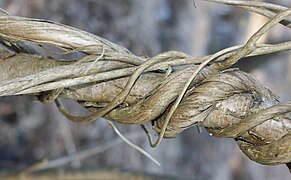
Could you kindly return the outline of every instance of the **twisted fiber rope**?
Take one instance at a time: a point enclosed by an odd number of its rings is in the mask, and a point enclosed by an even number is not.
[[[220,70],[229,67],[242,57],[268,53],[285,50],[290,50],[290,43],[283,43],[275,45],[256,45],[256,40],[271,27],[275,24],[283,21],[284,25],[289,26],[289,21],[285,18],[290,14],[290,10],[283,9],[251,38],[245,46],[233,47],[213,55],[197,58],[191,57],[180,52],[168,52],[162,53],[152,58],[137,57],[124,48],[93,35],[73,28],[52,22],[11,16],[4,13],[0,15],[0,27],[1,43],[16,53],[10,54],[4,50],[1,51],[1,69],[0,96],[24,94],[35,94],[44,103],[50,102],[59,97],[73,99],[92,112],[90,116],[82,117],[75,116],[67,112],[58,100],[57,105],[62,113],[71,120],[81,122],[93,120],[98,116],[103,116],[111,121],[129,124],[143,124],[147,122],[152,122],[157,133],[164,134],[160,137],[171,138],[186,129],[195,125],[204,126],[213,136],[234,138],[242,151],[251,159],[262,164],[282,164],[291,162],[291,131],[291,123],[290,118],[291,102],[279,103],[276,96],[249,75],[236,69]],[[48,44],[64,49],[69,52],[83,52],[88,55],[74,63],[70,62],[57,62],[50,58],[28,54],[27,52],[35,52],[27,43]],[[220,63],[208,64],[216,60]],[[178,67],[173,70],[169,67]],[[220,61],[228,58],[228,61]],[[176,100],[181,97],[181,101]],[[246,8],[250,6],[242,6]],[[18,31],[21,27],[22,31]]]
[[[242,151],[251,159],[262,164],[279,164],[291,162],[291,135],[290,137],[291,123],[290,118],[291,102],[279,103],[275,95],[248,74],[235,69],[219,72],[205,68],[199,74],[193,81],[182,101],[174,113],[167,126],[164,137],[167,138],[172,138],[186,129],[196,125],[204,126],[208,132],[217,137],[223,137],[234,138]],[[163,79],[162,75],[150,74],[142,75],[135,85],[127,98],[121,106],[114,109],[104,117],[116,122],[130,124],[141,124],[151,121],[155,122],[154,131],[160,132],[166,116],[174,101],[177,97],[188,78],[191,73],[190,69],[188,68],[173,73],[168,77],[159,86],[159,82]],[[74,99],[85,93],[90,94],[94,91],[94,99],[101,104],[109,102],[120,93],[126,84],[127,78],[124,78],[98,84],[92,87],[87,87],[76,90],[67,90],[61,96]],[[85,107],[94,112],[91,105],[85,103],[85,100],[89,98],[84,96],[79,101]],[[141,88],[141,84],[146,85],[146,89]],[[97,92],[107,90],[106,94]]]

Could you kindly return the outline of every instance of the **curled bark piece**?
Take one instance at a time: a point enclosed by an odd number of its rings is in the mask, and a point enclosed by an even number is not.
[[[14,16],[0,16],[0,30],[1,36],[5,42],[13,43],[22,42],[30,42],[38,44],[47,44],[69,50],[80,49],[78,50],[90,54],[96,54],[102,52],[103,46],[106,51],[120,52],[125,53],[130,53],[127,49],[110,42],[104,39],[86,32],[65,25],[50,21],[37,19],[32,19]],[[21,29],[21,31],[18,30]]]

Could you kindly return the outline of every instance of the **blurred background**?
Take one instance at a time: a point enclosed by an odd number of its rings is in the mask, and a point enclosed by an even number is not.
[[[255,163],[242,154],[232,139],[225,139],[212,137],[204,130],[199,134],[196,128],[190,128],[179,135],[174,139],[164,140],[158,148],[152,149],[139,126],[116,124],[123,134],[132,133],[128,138],[147,151],[163,165],[158,166],[131,147],[120,141],[116,142],[117,136],[103,119],[86,124],[71,123],[59,113],[54,104],[44,105],[36,101],[35,97],[21,96],[18,97],[0,97],[0,171],[13,171],[22,169],[45,159],[51,160],[74,155],[74,153],[98,147],[97,155],[82,159],[75,159],[70,163],[57,168],[59,172],[65,169],[87,169],[102,170],[106,169],[147,174],[165,175],[177,178],[202,179],[220,179],[231,180],[254,179],[258,180],[273,179],[290,179],[290,174],[285,165],[275,166],[266,166]],[[250,13],[235,7],[197,0],[194,5],[193,0],[87,0],[0,0],[0,7],[13,15],[52,20],[90,32],[127,48],[136,55],[153,56],[164,51],[177,50],[196,56],[212,53],[227,47],[245,43],[247,39],[268,20],[264,17]],[[252,74],[275,93],[284,101],[291,99],[291,53],[286,52],[269,55],[243,59],[234,66]],[[291,40],[291,34],[289,28],[278,25],[260,39],[260,43],[277,43]],[[280,4],[290,8],[291,0],[268,0],[268,2]],[[83,111],[76,104],[68,103],[70,111],[76,114]],[[107,149],[99,149],[107,145]]]

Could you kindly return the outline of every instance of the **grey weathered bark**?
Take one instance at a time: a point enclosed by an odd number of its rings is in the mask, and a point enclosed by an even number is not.
[[[100,38],[72,28],[51,22],[9,16],[3,15],[0,20],[1,34],[5,44],[19,51],[23,49],[19,43],[27,42],[39,44],[50,44],[71,51],[80,51],[89,55],[75,63],[65,62],[57,62],[52,59],[23,53],[12,53],[2,51],[1,67],[5,67],[1,72],[1,95],[33,94],[42,96],[44,102],[53,100],[58,96],[73,99],[92,111],[92,115],[88,117],[73,117],[67,113],[60,107],[62,112],[68,117],[76,121],[91,120],[100,115],[117,122],[141,124],[152,121],[156,123],[154,129],[165,137],[173,137],[178,133],[189,127],[198,124],[205,126],[211,134],[221,137],[231,137],[236,139],[239,146],[249,158],[263,164],[277,164],[290,162],[290,110],[290,102],[278,104],[276,96],[247,74],[237,70],[220,71],[217,69],[224,69],[236,62],[239,58],[258,53],[267,53],[290,49],[290,42],[271,46],[267,45],[259,46],[254,44],[260,35],[290,14],[290,10],[284,10],[270,21],[270,26],[265,26],[265,30],[261,31],[244,46],[232,48],[231,50],[213,55],[196,58],[177,52],[171,52],[163,53],[152,58],[144,58],[135,56],[123,48]],[[227,59],[226,63],[213,63],[211,67],[207,62]],[[170,67],[177,67],[183,67],[172,72]],[[90,61],[99,60],[91,67]],[[198,70],[208,64],[202,71]],[[7,27],[8,22],[14,25]],[[191,65],[187,68],[181,65]],[[17,66],[21,62],[22,66]],[[204,66],[198,65],[205,63]],[[20,27],[22,31],[18,31]]]

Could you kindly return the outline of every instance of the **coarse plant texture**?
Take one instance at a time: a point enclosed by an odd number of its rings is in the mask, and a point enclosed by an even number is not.
[[[49,103],[55,101],[60,111],[70,120],[77,122],[89,122],[101,116],[113,122],[128,124],[140,124],[147,135],[151,146],[155,147],[161,142],[162,138],[172,138],[184,130],[195,125],[204,126],[208,132],[218,137],[234,138],[240,148],[250,159],[262,164],[272,165],[279,164],[287,164],[291,162],[291,135],[290,131],[291,125],[291,101],[280,103],[273,93],[248,74],[236,69],[228,69],[235,64],[240,58],[291,50],[291,42],[285,42],[277,44],[257,44],[258,39],[271,28],[279,23],[290,28],[290,19],[291,9],[281,6],[266,3],[246,1],[208,0],[236,6],[268,17],[269,21],[250,37],[246,44],[225,49],[214,54],[200,57],[193,57],[178,51],[163,52],[151,58],[135,56],[127,49],[94,35],[74,28],[50,21],[11,16],[3,10],[0,15],[0,38],[4,48],[1,48],[0,95],[5,96],[33,94],[43,103]],[[56,47],[64,51],[60,54],[68,54],[74,52],[80,52],[86,54],[80,60],[70,61],[43,56],[38,52],[36,45],[48,52],[47,45]],[[62,98],[73,99],[92,113],[87,116],[77,116],[67,112],[61,102]],[[153,131],[158,134],[157,140],[152,142],[150,134],[144,124],[149,122],[153,124]]]

